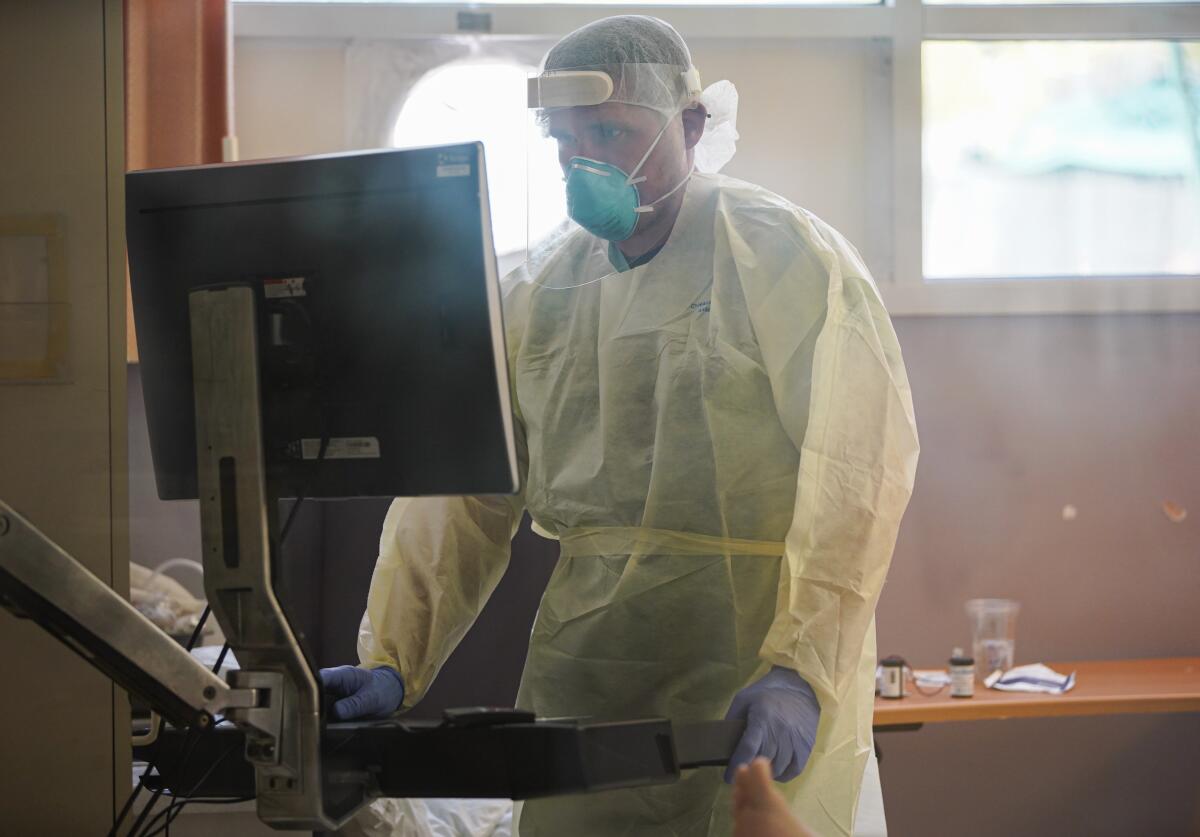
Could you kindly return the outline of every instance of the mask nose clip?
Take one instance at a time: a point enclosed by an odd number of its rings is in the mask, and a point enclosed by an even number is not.
[[[571,168],[588,172],[595,175],[606,177],[611,176],[612,172],[606,168],[606,164],[601,163],[584,158],[575,158],[570,163]]]

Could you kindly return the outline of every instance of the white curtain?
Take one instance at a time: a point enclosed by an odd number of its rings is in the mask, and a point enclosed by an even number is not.
[[[502,39],[467,36],[448,36],[436,38],[373,40],[354,40],[346,50],[345,136],[347,149],[378,148],[390,145],[394,127],[407,95],[425,74],[445,64],[466,59],[508,60],[537,67],[554,41],[541,39]]]

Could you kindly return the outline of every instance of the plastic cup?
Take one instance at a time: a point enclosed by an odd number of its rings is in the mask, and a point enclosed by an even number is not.
[[[996,670],[1007,671],[1012,668],[1014,659],[1016,620],[1021,606],[1018,602],[1006,599],[973,599],[966,602],[965,608],[972,627],[973,649],[977,675],[982,680]]]

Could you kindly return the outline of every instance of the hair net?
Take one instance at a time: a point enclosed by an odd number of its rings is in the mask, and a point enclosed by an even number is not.
[[[671,25],[657,18],[638,15],[624,15],[605,18],[586,25],[565,36],[546,55],[540,76],[530,80],[529,106],[540,109],[542,118],[555,107],[585,106],[611,101],[651,108],[669,119],[694,103],[704,104],[710,118],[695,152],[695,165],[699,171],[716,172],[733,156],[738,135],[736,130],[737,92],[732,83],[723,80],[704,90],[685,41]]]
[[[635,15],[621,15],[608,17],[583,26],[561,39],[547,54],[544,64],[544,70],[566,69],[585,66],[640,64],[672,65],[686,69],[692,65],[690,53],[680,34],[666,22],[654,17]]]

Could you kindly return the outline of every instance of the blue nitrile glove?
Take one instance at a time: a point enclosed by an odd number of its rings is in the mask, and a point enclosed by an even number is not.
[[[805,680],[794,670],[775,666],[761,679],[736,694],[725,720],[746,720],[746,728],[732,756],[724,777],[726,782],[732,784],[738,767],[761,755],[770,761],[774,779],[781,782],[790,781],[802,772],[814,748],[821,708],[814,692]]]
[[[365,718],[382,718],[390,716],[400,708],[405,694],[405,689],[400,673],[389,667],[366,669],[348,665],[319,670],[320,678],[325,691],[335,700],[329,713],[333,720],[342,721]]]

